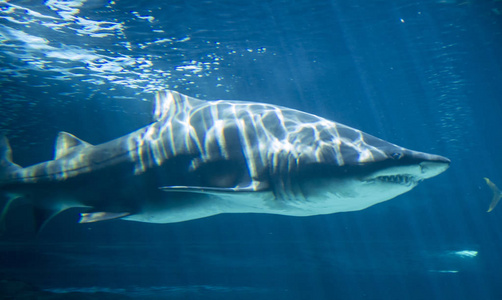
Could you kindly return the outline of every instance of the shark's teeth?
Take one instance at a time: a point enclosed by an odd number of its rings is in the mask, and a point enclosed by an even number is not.
[[[383,176],[378,176],[369,181],[376,181],[392,183],[407,185],[415,185],[419,182],[413,176],[407,175],[387,175]]]

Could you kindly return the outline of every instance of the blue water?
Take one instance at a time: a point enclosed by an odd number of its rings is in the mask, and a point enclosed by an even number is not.
[[[310,112],[364,131],[407,148],[443,155],[453,160],[449,171],[419,185],[415,190],[362,211],[304,218],[253,214],[216,216],[182,223],[158,225],[120,221],[78,224],[78,212],[70,210],[56,217],[37,237],[33,231],[33,222],[26,205],[16,205],[9,219],[9,233],[0,240],[0,280],[18,280],[54,293],[82,292],[90,297],[97,291],[144,299],[502,299],[502,207],[486,213],[492,195],[482,179],[486,176],[502,187],[502,122],[502,1],[437,0],[423,1],[150,1],[53,0],[47,1],[0,1],[0,131],[8,136],[13,149],[14,161],[24,166],[52,159],[56,132],[67,131],[92,144],[105,142],[150,123],[154,91],[165,88],[203,99],[234,99],[272,103]]]

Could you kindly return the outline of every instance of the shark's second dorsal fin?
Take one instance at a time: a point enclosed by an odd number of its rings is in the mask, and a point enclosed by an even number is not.
[[[92,146],[92,145],[80,139],[69,133],[65,132],[59,132],[56,142],[55,154],[54,159],[58,159],[69,154],[70,153],[77,147],[82,146],[86,147],[87,146]]]
[[[175,91],[167,90],[163,90],[157,92],[155,96],[154,115],[154,121],[158,121],[165,118],[173,115],[178,111],[187,109],[190,106],[194,106],[205,101],[190,97],[179,93]]]

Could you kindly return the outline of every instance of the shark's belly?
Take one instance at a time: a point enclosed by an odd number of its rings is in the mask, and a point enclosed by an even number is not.
[[[308,210],[304,210],[299,206],[283,201],[276,199],[272,192],[252,192],[248,193],[230,193],[227,195],[213,195],[193,193],[176,193],[175,197],[166,197],[165,202],[146,204],[141,211],[133,215],[122,218],[124,220],[152,223],[171,223],[180,222],[202,218],[225,213],[260,213],[275,214],[297,216],[306,216],[316,214]]]

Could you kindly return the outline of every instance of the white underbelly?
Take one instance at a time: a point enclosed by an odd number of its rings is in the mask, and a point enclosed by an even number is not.
[[[153,205],[148,203],[142,208],[142,212],[134,215],[129,216],[122,218],[126,220],[153,223],[170,223],[179,222],[207,217],[224,213],[280,213],[276,207],[274,210],[275,200],[272,192],[254,192],[252,193],[232,193],[216,195],[193,193],[183,193],[184,196],[174,200],[166,199],[166,203]]]
[[[153,223],[174,223],[202,218],[224,213],[257,213],[276,214],[294,216],[308,216],[360,210],[364,209],[377,203],[391,199],[392,197],[383,197],[364,195],[350,196],[330,193],[318,194],[316,199],[277,199],[272,192],[237,192],[233,193],[204,194],[200,193],[177,193],[175,199],[171,199],[167,194],[165,202],[158,204],[145,204],[140,213],[122,218],[126,220]]]

